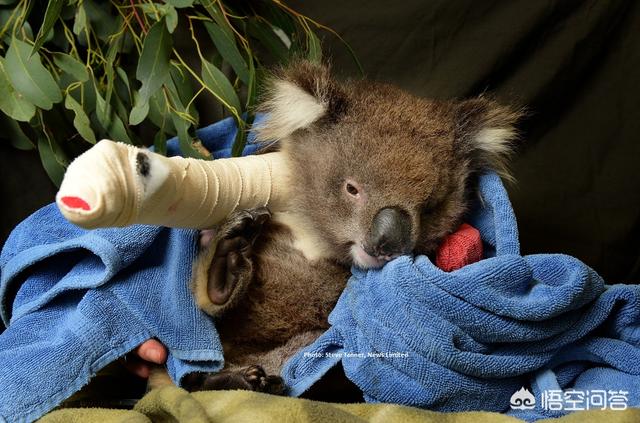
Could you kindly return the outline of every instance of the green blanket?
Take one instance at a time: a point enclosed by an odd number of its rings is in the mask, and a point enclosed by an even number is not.
[[[440,413],[415,408],[389,404],[334,404],[295,398],[281,397],[246,391],[213,391],[190,393],[176,387],[168,386],[150,392],[139,401],[132,410],[118,410],[95,408],[69,408],[56,410],[43,417],[40,423],[82,423],[91,422],[110,423],[187,422],[191,423],[220,422],[333,422],[412,422],[429,423],[433,422],[458,423],[482,423],[486,422],[507,423],[520,422],[520,420],[496,413],[481,412]],[[598,410],[577,412],[556,420],[548,420],[555,423],[588,423],[592,422],[629,423],[640,421],[640,409],[628,409],[624,411]]]

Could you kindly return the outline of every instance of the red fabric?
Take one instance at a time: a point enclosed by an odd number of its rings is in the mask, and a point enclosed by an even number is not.
[[[66,196],[61,198],[61,200],[67,207],[72,208],[78,208],[84,210],[90,210],[90,207],[88,203],[82,199],[78,197],[74,197]]]
[[[449,272],[459,269],[464,266],[479,261],[483,258],[483,250],[482,243],[479,231],[475,228],[465,223],[460,226],[457,231],[447,236],[440,245],[437,252],[435,263],[437,267],[444,271]]]

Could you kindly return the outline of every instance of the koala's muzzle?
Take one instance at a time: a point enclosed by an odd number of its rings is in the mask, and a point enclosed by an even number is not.
[[[389,207],[379,210],[373,220],[368,239],[365,244],[364,249],[370,256],[389,259],[407,252],[411,250],[411,230],[412,225],[410,215],[404,210],[398,207]]]

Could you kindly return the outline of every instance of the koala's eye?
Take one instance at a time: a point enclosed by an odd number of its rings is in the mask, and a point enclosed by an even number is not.
[[[349,194],[355,196],[359,194],[359,192],[357,188],[353,185],[349,183],[346,184],[346,189]]]

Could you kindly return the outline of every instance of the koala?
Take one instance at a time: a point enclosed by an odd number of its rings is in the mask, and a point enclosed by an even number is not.
[[[350,267],[377,268],[403,254],[433,255],[442,238],[454,231],[461,223],[477,190],[477,174],[491,169],[508,178],[507,161],[517,134],[514,126],[521,114],[484,97],[461,101],[436,101],[419,98],[390,85],[363,80],[339,82],[332,78],[327,67],[300,61],[272,75],[259,110],[268,114],[268,120],[254,128],[259,142],[270,143],[269,150],[278,149],[286,155],[292,193],[288,212],[272,213],[265,208],[235,212],[212,236],[206,236],[194,270],[196,301],[216,319],[225,354],[226,368],[217,374],[194,373],[184,381],[189,390],[218,389],[246,389],[278,394],[287,392],[279,373],[286,360],[328,328],[328,316],[347,282]]]

